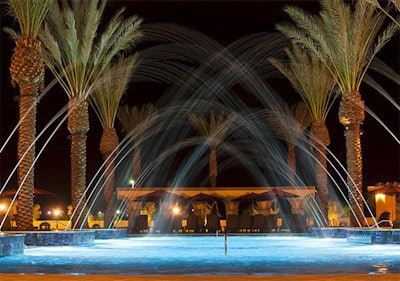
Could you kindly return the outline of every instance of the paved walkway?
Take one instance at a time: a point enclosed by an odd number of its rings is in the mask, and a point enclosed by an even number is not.
[[[197,281],[212,281],[216,280],[221,281],[233,281],[254,280],[258,281],[262,280],[269,281],[279,281],[283,280],[292,281],[318,281],[322,280],[335,281],[391,281],[400,280],[400,274],[391,274],[367,275],[363,274],[345,275],[286,275],[264,276],[246,275],[224,276],[178,276],[174,275],[164,276],[147,276],[141,275],[135,276],[117,275],[108,276],[100,275],[63,275],[49,274],[43,275],[21,274],[0,274],[0,280],[3,281],[60,281],[64,280],[73,281],[85,281],[89,280],[102,281],[184,281],[188,280]]]

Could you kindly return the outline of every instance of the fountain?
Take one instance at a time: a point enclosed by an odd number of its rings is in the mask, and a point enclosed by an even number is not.
[[[307,182],[313,180],[313,172],[308,163],[314,161],[306,136],[298,141],[300,169],[293,182],[287,175],[288,171],[285,148],[269,127],[265,109],[281,108],[283,102],[263,80],[270,70],[266,64],[268,55],[276,54],[281,47],[280,39],[269,34],[257,34],[238,41],[226,48],[207,38],[182,27],[163,25],[149,25],[147,32],[156,37],[169,31],[168,35],[173,43],[168,47],[153,47],[144,52],[144,58],[159,55],[158,59],[169,62],[165,55],[171,55],[171,64],[159,67],[155,76],[154,60],[138,68],[136,80],[159,80],[173,84],[158,103],[159,112],[141,145],[146,159],[141,179],[137,184],[143,187],[168,185],[172,191],[182,186],[205,185],[204,172],[208,164],[203,158],[208,148],[202,139],[193,135],[191,126],[187,119],[187,113],[205,115],[211,112],[235,113],[236,122],[230,131],[229,140],[222,143],[221,152],[220,175],[240,164],[242,176],[256,186],[271,186],[276,185],[307,186]],[[28,246],[21,256],[21,241],[14,251],[0,252],[2,265],[0,273],[33,273],[37,274],[56,273],[81,274],[123,274],[127,275],[160,274],[198,275],[206,273],[212,275],[232,274],[236,275],[255,274],[259,275],[314,274],[400,273],[399,251],[400,245],[399,231],[386,230],[315,228],[311,235],[317,237],[274,234],[221,237],[189,235],[138,236],[104,240],[94,239],[95,232],[100,233],[104,230],[78,231],[82,226],[76,226],[77,231],[47,232],[55,238],[44,247],[34,247],[43,244],[44,232],[29,232],[36,238],[24,240]],[[124,167],[130,167],[132,147],[129,139],[136,139],[141,132],[133,130],[120,144],[115,171],[121,182],[128,182],[130,177]],[[330,193],[341,195],[346,192],[343,168],[331,152],[329,162],[336,169],[328,173],[331,182]],[[100,196],[104,166],[99,171],[88,185],[86,207],[92,210]],[[83,242],[51,246],[54,241],[65,241],[60,237],[67,233],[81,233],[89,238]],[[2,250],[7,239],[21,239],[22,235],[1,235],[0,240]],[[176,62],[188,57],[192,59],[189,71]],[[271,41],[276,42],[275,49],[266,55],[259,52],[270,45]],[[322,222],[319,209],[312,210],[317,222]],[[179,42],[192,38],[194,42]],[[174,156],[185,150],[185,155]],[[88,216],[84,213],[75,216]],[[135,192],[137,186],[130,190]]]

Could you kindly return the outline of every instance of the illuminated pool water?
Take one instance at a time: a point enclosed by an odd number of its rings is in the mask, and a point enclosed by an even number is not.
[[[147,236],[145,237],[134,237],[112,240],[95,240],[95,245],[85,246],[30,247],[26,249],[24,255],[10,256],[0,258],[0,273],[39,273],[88,274],[111,274],[134,275],[144,274],[167,275],[177,274],[182,275],[224,275],[229,274],[238,275],[245,274],[266,275],[289,274],[317,274],[400,273],[400,245],[369,245],[348,243],[346,239],[327,239],[291,236],[228,236],[227,256],[224,250],[224,237],[202,236]]]

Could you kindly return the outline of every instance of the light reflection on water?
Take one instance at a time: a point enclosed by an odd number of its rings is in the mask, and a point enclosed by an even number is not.
[[[115,240],[96,240],[95,245],[70,247],[28,247],[23,256],[13,256],[0,258],[0,273],[51,273],[84,274],[181,274],[185,275],[202,274],[218,275],[227,274],[254,274],[258,275],[295,274],[369,273],[373,274],[388,273],[400,273],[400,245],[369,245],[349,243],[344,239],[327,239],[290,236],[228,236],[228,251],[226,256],[224,250],[224,237],[202,236],[147,236],[145,237],[134,237]]]

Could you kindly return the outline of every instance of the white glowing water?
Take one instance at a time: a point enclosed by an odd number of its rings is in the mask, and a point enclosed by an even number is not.
[[[350,243],[343,239],[324,239],[294,236],[271,236],[250,236],[242,237],[236,236],[228,237],[228,255],[224,254],[224,237],[202,236],[158,236],[134,237],[116,240],[96,240],[95,245],[70,247],[30,247],[25,250],[25,255],[0,258],[0,273],[39,273],[94,274],[112,274],[135,275],[144,274],[215,275],[232,274],[236,275],[247,274],[265,275],[286,274],[309,274],[400,273],[400,245],[367,245]]]

